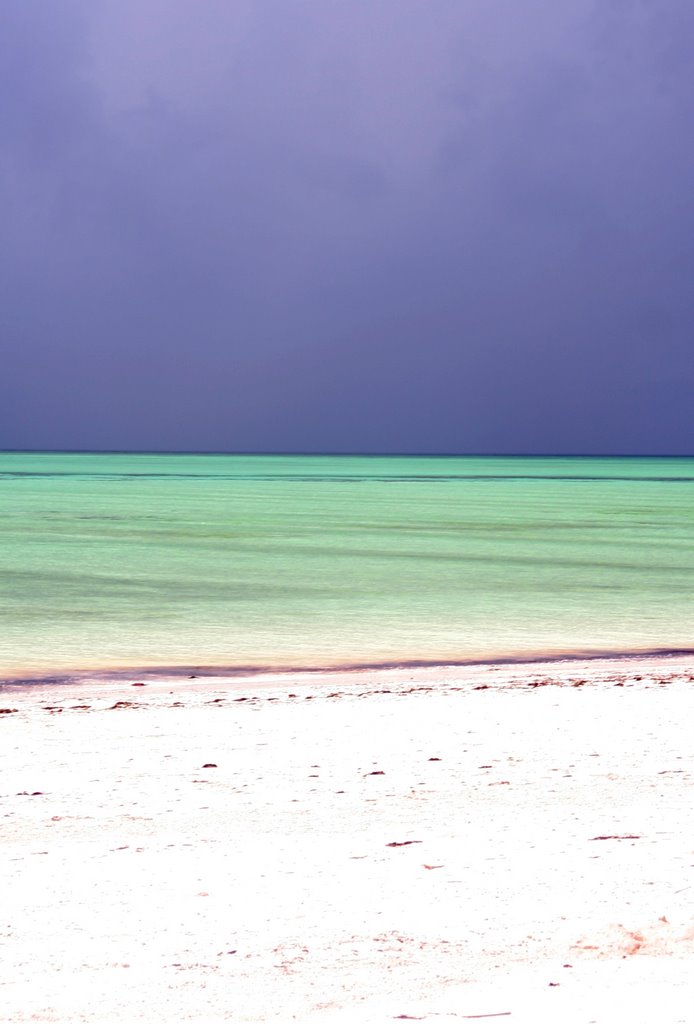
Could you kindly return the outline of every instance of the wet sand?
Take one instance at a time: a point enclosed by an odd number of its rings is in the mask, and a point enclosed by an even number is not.
[[[65,686],[23,686],[0,689],[0,860],[4,877],[0,919],[0,1021],[354,1021],[507,1019],[516,1022],[692,1021],[694,936],[694,660],[693,656],[275,677],[91,681]]]

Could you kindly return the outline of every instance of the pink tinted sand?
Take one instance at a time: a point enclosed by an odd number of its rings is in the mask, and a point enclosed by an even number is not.
[[[336,674],[278,678],[90,682],[64,687],[19,687],[0,691],[0,855],[4,878],[0,915],[0,1021],[391,1021],[395,1019],[601,1022],[692,1021],[694,930],[694,659],[686,657]]]

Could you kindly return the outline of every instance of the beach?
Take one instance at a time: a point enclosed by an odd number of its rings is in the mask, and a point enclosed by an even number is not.
[[[692,1021],[694,936],[694,750],[694,656],[683,656],[219,678],[150,677],[90,678],[64,685],[19,685],[0,688],[1,859],[4,885],[0,923],[0,1021],[353,1021],[506,1019],[516,1022]]]
[[[552,1024],[694,1024],[694,430],[692,129],[694,4],[634,2],[205,2],[72,0],[2,4],[3,75],[0,164],[5,204],[0,411],[0,1024],[384,1024],[388,1022]]]

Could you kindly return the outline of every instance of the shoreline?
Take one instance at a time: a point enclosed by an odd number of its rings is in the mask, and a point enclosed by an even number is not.
[[[475,694],[482,691],[505,693],[543,688],[609,690],[616,687],[638,691],[679,685],[694,691],[694,654],[673,654],[628,655],[515,662],[477,662],[458,665],[428,665],[296,671],[261,671],[239,675],[171,673],[87,673],[54,681],[34,680],[0,684],[0,717],[34,713],[44,709],[53,713],[72,710],[101,710],[119,706],[161,711],[168,706],[203,706],[210,703],[229,704],[244,702],[259,706],[269,702],[283,705],[311,700],[389,696],[429,695],[443,697]]]
[[[0,691],[28,687],[80,685],[99,682],[113,685],[135,679],[154,683],[185,680],[225,681],[233,683],[285,680],[291,686],[296,679],[310,679],[327,682],[338,679],[360,678],[367,674],[389,679],[394,674],[410,674],[414,677],[427,679],[490,670],[528,671],[586,666],[586,670],[596,667],[606,671],[610,668],[640,663],[655,667],[694,662],[694,648],[656,648],[644,650],[615,650],[595,652],[577,652],[473,658],[457,660],[401,660],[381,662],[361,662],[324,666],[298,665],[294,666],[206,665],[108,667],[59,670],[39,675],[31,671],[25,674],[0,676]]]

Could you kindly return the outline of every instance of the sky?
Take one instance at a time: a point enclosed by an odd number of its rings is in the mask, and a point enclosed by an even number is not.
[[[688,0],[241,0],[3,0],[0,9],[0,448],[130,450],[692,454],[694,442],[694,5]]]

